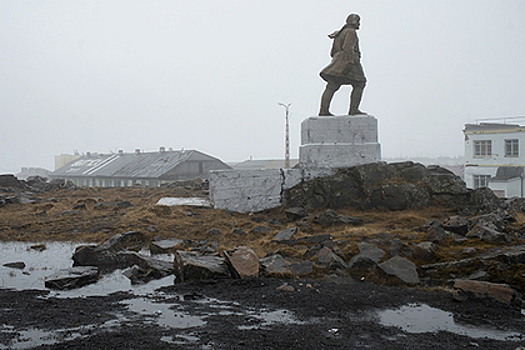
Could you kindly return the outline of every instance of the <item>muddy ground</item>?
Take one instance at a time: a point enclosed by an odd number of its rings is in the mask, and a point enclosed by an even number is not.
[[[47,291],[19,291],[0,290],[1,323],[0,348],[77,349],[327,349],[519,349],[525,346],[523,314],[496,303],[490,307],[477,301],[453,302],[449,293],[442,291],[419,291],[411,289],[388,287],[336,278],[324,281],[261,279],[198,281],[164,287],[148,297],[139,297],[122,292],[106,296],[81,298],[46,297]],[[423,305],[449,312],[453,319],[442,321],[440,327],[452,326],[451,331],[416,332],[381,324],[381,310],[395,309],[410,304]],[[425,323],[433,323],[432,318],[441,319],[439,315],[428,314]],[[285,283],[293,287],[293,292],[277,289]],[[30,336],[36,342],[49,344],[31,347]],[[137,302],[132,312],[128,306]],[[457,333],[465,332],[471,336]]]

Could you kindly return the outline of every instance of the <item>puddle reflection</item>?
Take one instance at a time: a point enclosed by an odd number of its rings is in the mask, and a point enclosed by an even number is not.
[[[523,340],[524,334],[487,328],[458,324],[454,321],[453,314],[448,312],[425,305],[410,304],[397,309],[387,310],[379,312],[379,323],[384,326],[394,326],[400,328],[404,331],[410,333],[419,333],[445,331],[474,338],[487,338],[497,340]]]

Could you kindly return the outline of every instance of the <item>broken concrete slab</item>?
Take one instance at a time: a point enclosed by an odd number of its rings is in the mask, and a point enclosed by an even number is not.
[[[163,197],[155,204],[158,206],[170,206],[168,207],[175,206],[186,206],[203,207],[207,208],[211,207],[211,203],[207,198],[195,197]]]
[[[45,278],[45,287],[52,289],[56,289],[63,290],[79,288],[83,286],[97,282],[99,278],[99,268],[92,266],[78,266],[67,269],[59,270],[54,274]]]

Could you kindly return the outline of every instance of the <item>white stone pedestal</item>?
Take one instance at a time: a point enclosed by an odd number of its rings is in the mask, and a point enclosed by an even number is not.
[[[340,168],[373,162],[381,160],[381,149],[378,140],[378,130],[377,119],[370,115],[344,115],[342,116],[314,116],[303,121],[301,125],[301,145],[299,151],[299,158],[301,167],[324,168]]]

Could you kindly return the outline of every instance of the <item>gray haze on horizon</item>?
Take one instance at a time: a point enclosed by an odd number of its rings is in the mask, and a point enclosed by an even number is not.
[[[278,102],[291,103],[291,157],[298,158],[301,120],[317,114],[324,83],[317,74],[328,63],[331,42],[326,35],[342,26],[348,13],[358,13],[362,19],[359,33],[363,67],[368,80],[361,108],[378,118],[383,157],[454,156],[463,155],[463,124],[482,118],[525,115],[525,0],[455,0],[423,1],[419,0],[247,1],[239,0],[205,1],[43,0],[14,1],[0,0],[0,173],[15,172],[26,166],[54,169],[54,155],[65,153],[133,151],[137,148],[147,151],[157,151],[160,146],[199,150],[227,161],[284,158],[284,109]],[[332,105],[332,113],[347,114],[350,88],[345,86],[337,93]]]

